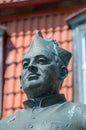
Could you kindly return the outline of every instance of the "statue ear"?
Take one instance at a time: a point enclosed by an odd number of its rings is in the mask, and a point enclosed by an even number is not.
[[[61,66],[59,73],[58,79],[62,80],[67,76],[68,72],[68,70],[66,66]]]

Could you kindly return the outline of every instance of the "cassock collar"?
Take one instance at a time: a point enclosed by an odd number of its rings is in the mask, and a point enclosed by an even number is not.
[[[58,94],[53,94],[55,95],[50,95],[48,96],[35,99],[30,99],[23,102],[23,103],[25,107],[26,108],[31,107],[29,108],[38,107],[36,106],[41,107],[45,107],[53,105],[57,103],[62,103],[66,101],[65,96],[62,94],[56,95]]]

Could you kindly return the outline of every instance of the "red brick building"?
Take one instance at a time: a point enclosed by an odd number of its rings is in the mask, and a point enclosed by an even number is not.
[[[42,33],[45,38],[47,37],[51,37],[57,40],[60,46],[69,51],[73,53],[73,56],[68,66],[69,73],[67,78],[65,79],[62,87],[60,91],[60,92],[65,94],[66,98],[68,101],[72,101],[86,103],[85,89],[85,85],[86,81],[85,82],[86,72],[86,4],[85,0],[51,0],[42,0],[44,1],[36,0],[0,0],[0,115],[1,117],[5,117],[13,113],[17,110],[23,107],[22,101],[23,102],[26,98],[26,97],[22,90],[20,90],[20,75],[22,67],[21,64],[23,54],[26,50],[30,44],[37,30],[41,30]]]

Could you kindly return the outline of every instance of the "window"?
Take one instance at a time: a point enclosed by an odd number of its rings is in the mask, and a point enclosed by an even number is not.
[[[2,106],[2,94],[3,80],[3,68],[4,64],[3,61],[4,63],[3,56],[3,48],[4,44],[3,46],[4,42],[4,37],[6,40],[5,36],[6,38],[6,31],[2,28],[0,26],[0,116],[1,118]]]
[[[82,54],[81,52],[82,58],[82,79],[83,87],[82,85],[83,89],[82,87],[83,91],[83,94],[82,92],[83,96],[83,103],[86,103],[86,24],[85,24],[81,26],[80,27],[81,42],[81,46]]]
[[[84,10],[82,11],[76,14],[78,15],[71,17],[68,21],[72,28],[73,40],[73,71],[74,77],[73,75],[74,79],[74,101],[76,102],[85,103],[86,105],[86,10]]]

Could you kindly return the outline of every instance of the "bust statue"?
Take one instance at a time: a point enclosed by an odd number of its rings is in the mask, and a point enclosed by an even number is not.
[[[86,130],[86,105],[82,104],[78,104],[66,101],[65,97],[63,94],[59,94],[59,90],[61,87],[62,83],[66,76],[67,76],[68,72],[67,66],[71,57],[71,53],[60,47],[59,46],[57,42],[53,39],[49,38],[44,39],[40,31],[38,31],[35,36],[30,47],[24,55],[22,61],[22,70],[21,74],[20,79],[21,86],[25,93],[26,93],[28,100],[24,102],[24,109],[22,109],[18,111],[10,116],[5,118],[0,121],[0,130],[51,130]]]

